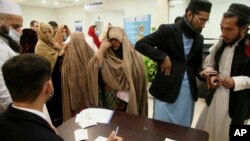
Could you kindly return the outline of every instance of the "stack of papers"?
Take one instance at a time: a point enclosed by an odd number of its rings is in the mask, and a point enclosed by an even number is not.
[[[165,140],[163,141],[176,141],[174,140],[169,138],[165,138]]]
[[[108,124],[110,121],[113,115],[114,111],[112,110],[105,109],[99,108],[89,108],[84,110],[83,110],[78,114],[76,116],[75,122],[79,124],[82,128],[85,128],[90,126],[97,125],[97,123],[104,123]]]

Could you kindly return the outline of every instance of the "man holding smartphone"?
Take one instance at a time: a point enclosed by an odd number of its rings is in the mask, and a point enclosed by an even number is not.
[[[222,39],[218,42],[211,52],[211,57],[208,63],[208,68],[206,68],[206,71],[216,71],[221,73],[214,76],[209,77],[208,84],[211,90],[209,94],[206,99],[206,105],[203,110],[197,124],[197,128],[202,129],[208,132],[210,141],[224,141],[229,140],[229,126],[236,124],[246,124],[250,116],[250,46],[250,36],[248,32],[249,27],[250,23],[250,9],[247,5],[232,3],[229,8],[223,15],[221,22],[221,35]]]

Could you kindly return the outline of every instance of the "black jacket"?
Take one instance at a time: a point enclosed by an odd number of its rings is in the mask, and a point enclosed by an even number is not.
[[[200,77],[199,74],[202,70],[202,58],[203,40],[203,36],[199,34],[194,38],[193,44],[186,60],[184,54],[183,35],[183,31],[181,25],[182,20],[174,24],[165,24],[161,25],[157,31],[147,36],[140,40],[136,43],[135,48],[144,55],[148,57],[157,62],[158,66],[158,72],[150,88],[150,93],[155,97],[166,102],[173,103],[177,99],[181,85],[185,70],[187,73],[190,85],[190,89],[192,94],[192,98],[196,101],[198,97],[198,93],[195,76]],[[170,76],[167,76],[160,73],[160,66],[167,54],[170,58],[172,65]]]
[[[6,110],[6,111],[0,114],[0,140],[3,141],[63,141],[63,139],[57,135],[56,134],[51,128],[49,124],[42,118],[35,114],[25,111],[13,108],[11,104],[10,105]]]

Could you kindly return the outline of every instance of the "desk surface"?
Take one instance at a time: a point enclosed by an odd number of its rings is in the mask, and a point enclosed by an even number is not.
[[[109,124],[99,124],[95,126],[87,128],[88,130],[88,141],[94,141],[98,136],[102,136],[107,137],[111,131],[116,129],[117,126],[119,126],[119,130],[118,135],[123,137],[124,141],[137,141],[141,140],[146,141],[163,141],[167,137],[175,140],[182,141],[208,141],[208,134],[207,132],[196,129],[180,126],[172,124],[151,119],[141,117],[125,113],[119,112],[115,112]],[[61,137],[66,141],[75,141],[73,130],[80,129],[79,125],[75,123],[75,117],[57,128]]]

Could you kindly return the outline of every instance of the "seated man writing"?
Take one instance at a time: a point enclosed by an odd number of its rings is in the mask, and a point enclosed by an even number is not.
[[[19,55],[12,58],[5,62],[2,69],[4,80],[8,89],[13,100],[13,103],[9,105],[5,112],[0,114],[0,133],[1,131],[0,137],[1,141],[59,141],[63,141],[63,139],[57,135],[57,131],[48,121],[46,115],[42,113],[44,104],[51,99],[54,90],[51,79],[51,70],[50,63],[44,58],[35,54],[31,54],[27,54]],[[109,137],[109,141],[122,141],[122,138],[116,137],[114,132],[112,132]]]

